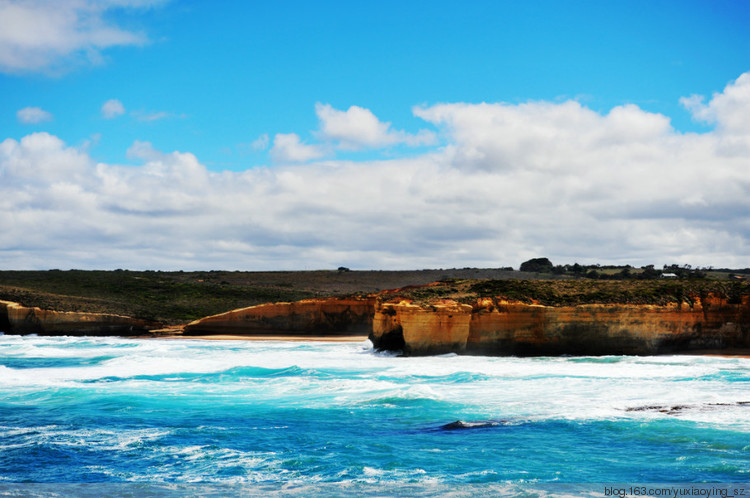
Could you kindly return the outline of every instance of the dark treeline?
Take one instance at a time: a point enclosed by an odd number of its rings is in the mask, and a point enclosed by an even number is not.
[[[547,258],[534,258],[521,264],[520,271],[584,278],[606,280],[632,280],[671,279],[704,279],[710,275],[743,280],[746,275],[750,275],[750,268],[736,269],[705,267],[694,267],[688,264],[681,265],[675,264],[665,265],[661,268],[657,268],[653,265],[648,265],[637,268],[630,265],[582,265],[577,263],[560,265],[555,265]]]

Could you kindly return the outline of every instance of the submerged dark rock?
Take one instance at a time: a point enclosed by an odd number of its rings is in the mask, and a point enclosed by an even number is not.
[[[487,428],[500,426],[504,422],[498,421],[465,422],[460,420],[456,420],[456,421],[440,426],[438,430],[447,431],[462,430]]]
[[[733,407],[737,406],[750,407],[750,401],[738,401],[740,402],[726,403],[705,403],[697,404],[675,405],[647,405],[643,406],[626,408],[625,411],[630,412],[657,412],[669,415],[675,415],[690,410],[705,410],[720,409],[726,407]]]

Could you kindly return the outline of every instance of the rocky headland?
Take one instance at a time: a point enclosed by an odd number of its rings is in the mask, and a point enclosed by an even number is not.
[[[126,336],[140,335],[161,327],[160,323],[120,315],[100,313],[76,312],[66,312],[42,309],[38,307],[27,307],[14,302],[6,301],[0,301],[0,331],[12,334],[26,335],[31,334],[54,336],[55,335],[92,335],[103,336],[107,335]]]
[[[243,308],[207,317],[190,323],[184,327],[183,334],[189,336],[219,334],[231,335],[244,334],[284,334],[307,335],[367,335],[371,332],[373,311],[376,299],[371,297],[310,299],[293,302],[270,303]]]
[[[660,354],[710,349],[745,348],[750,347],[750,290],[746,284],[638,283],[575,281],[467,281],[440,282],[381,292],[363,297],[313,299],[290,303],[274,303],[240,309],[194,321],[185,327],[185,334],[251,334],[255,333],[332,334],[367,334],[377,349],[403,352],[406,356],[451,353],[524,356],[557,355]]]
[[[750,347],[750,285],[746,282],[608,282],[585,280],[530,281],[521,280],[448,280],[362,295],[305,299],[299,301],[259,304],[209,316],[169,330],[182,336],[257,335],[282,336],[368,336],[376,348],[401,352],[406,355],[423,355],[447,353],[520,356],[559,355],[657,354]],[[163,325],[157,322],[111,314],[49,311],[0,300],[0,330],[14,334],[81,335],[155,335]]]
[[[621,354],[650,355],[709,349],[750,347],[750,300],[746,295],[741,303],[732,304],[726,298],[710,295],[690,306],[677,304],[655,305],[619,304],[584,304],[572,306],[549,306],[487,298],[479,299],[471,305],[448,300],[420,305],[405,301],[379,304],[375,311],[371,339],[376,348],[399,350],[411,355],[434,354],[451,352],[484,355],[544,356],[549,355],[617,355]]]

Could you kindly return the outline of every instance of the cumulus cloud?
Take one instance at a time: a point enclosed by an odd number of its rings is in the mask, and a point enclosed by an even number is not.
[[[705,96],[694,95],[680,99],[681,104],[690,111],[695,120],[715,125],[723,138],[720,148],[723,155],[735,155],[747,157],[750,153],[750,142],[746,139],[750,133],[750,114],[748,110],[750,106],[750,73],[745,73],[725,87],[723,92],[714,94],[709,102],[705,104]]]
[[[131,114],[135,116],[138,121],[147,122],[151,122],[165,119],[175,117],[184,117],[182,116],[175,116],[175,115],[165,111],[135,111]]]
[[[123,105],[119,100],[115,99],[110,99],[105,102],[102,106],[101,110],[102,116],[106,119],[113,119],[124,114],[125,113],[125,109]]]
[[[665,117],[628,104],[600,114],[576,102],[507,104],[443,104],[415,109],[416,114],[440,129],[446,143],[416,157],[378,161],[319,161],[326,151],[303,143],[296,134],[275,136],[272,151],[282,165],[237,172],[209,172],[191,152],[161,152],[147,142],[135,142],[127,153],[139,166],[97,163],[84,151],[43,132],[0,142],[0,210],[11,215],[0,217],[0,256],[8,267],[34,267],[291,269],[310,268],[409,268],[517,265],[530,257],[547,256],[554,262],[655,264],[674,263],[750,267],[750,154],[740,152],[750,139],[750,129],[744,128],[738,113],[750,113],[750,102],[739,97],[745,75],[701,104],[711,110],[716,127],[704,133],[678,133]],[[728,110],[727,99],[743,109]],[[730,138],[735,148],[726,150]]]
[[[16,114],[18,121],[24,124],[35,124],[52,120],[53,118],[52,114],[38,107],[27,107],[19,110]]]
[[[747,111],[750,100],[750,73],[745,73],[732,82],[720,93],[715,93],[708,103],[704,103],[705,97],[698,95],[693,95],[689,97],[683,97],[680,101],[692,114],[694,119],[712,124],[718,124],[722,131],[746,135],[750,133],[750,115]]]
[[[323,146],[319,145],[310,145],[302,143],[298,134],[290,133],[292,134],[276,134],[273,141],[273,145],[270,151],[271,157],[273,161],[278,163],[297,162],[304,162],[324,157],[327,153]]]
[[[570,170],[576,168],[593,166],[592,155],[605,153],[616,157],[622,148],[642,150],[647,155],[651,147],[657,146],[667,137],[674,134],[668,119],[662,115],[645,112],[633,105],[615,107],[605,117],[573,100],[560,103],[532,102],[515,105],[505,104],[443,104],[414,110],[416,115],[445,129],[451,138],[448,150],[452,161],[462,167],[492,171],[533,170]]]
[[[0,175],[8,188],[5,193],[11,197],[16,194],[11,194],[16,188],[8,187],[12,184],[16,187],[34,181],[41,185],[46,185],[68,179],[78,182],[82,181],[93,164],[86,153],[73,147],[67,147],[62,140],[55,136],[45,132],[38,132],[24,137],[19,141],[7,139],[0,143]]]
[[[405,144],[410,146],[433,145],[436,141],[436,135],[432,132],[423,130],[416,134],[409,134],[403,131],[391,129],[391,123],[381,121],[368,109],[357,106],[352,106],[346,111],[337,110],[328,104],[317,103],[315,108],[320,124],[319,136],[324,140],[337,142],[339,148],[347,149],[376,148],[399,144]]]
[[[266,134],[261,134],[255,141],[251,142],[250,146],[253,150],[258,151],[266,150],[269,145],[269,136]]]
[[[60,72],[72,65],[84,63],[101,63],[103,50],[114,46],[139,45],[148,41],[145,34],[124,29],[107,20],[105,14],[115,8],[126,8],[145,7],[163,2],[159,0],[150,1],[102,0],[1,0],[0,5],[0,71],[10,73],[33,72]]]
[[[296,133],[275,135],[273,146],[270,152],[272,160],[277,163],[288,162],[304,162],[332,155],[337,150],[350,150],[375,149],[402,144],[409,146],[424,146],[437,144],[437,136],[433,131],[421,130],[415,134],[391,128],[391,123],[381,121],[368,109],[353,105],[346,111],[337,110],[328,104],[317,103],[315,108],[319,123],[319,129],[312,134],[322,143],[312,144],[304,144]],[[263,150],[267,145],[268,135],[263,135],[251,145],[256,150]]]

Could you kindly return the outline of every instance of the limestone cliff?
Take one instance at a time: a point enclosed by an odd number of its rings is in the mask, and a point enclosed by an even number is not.
[[[378,349],[402,350],[406,354],[438,354],[448,352],[462,352],[466,350],[472,314],[472,306],[458,303],[451,300],[441,300],[426,306],[416,305],[404,300],[396,303],[378,303],[374,311],[372,330],[370,338]]]
[[[61,312],[41,309],[37,307],[26,307],[14,302],[6,301],[0,301],[0,331],[9,334],[69,335],[139,335],[151,329],[158,328],[160,324],[144,320],[124,316],[109,314],[73,312]]]
[[[435,305],[418,305],[405,301],[379,304],[375,309],[371,339],[378,349],[401,349],[407,354],[415,355],[448,352],[499,355],[557,355],[656,354],[709,348],[750,347],[750,296],[743,296],[740,302],[732,303],[725,297],[706,295],[689,305],[685,303],[661,305],[591,304],[572,306],[547,306],[487,298],[479,299],[471,306],[444,299]]]
[[[368,335],[376,348],[400,351],[407,355],[419,355],[449,353],[500,355],[560,355],[659,354],[703,349],[750,348],[750,286],[719,282],[674,284],[639,282],[606,283],[576,280],[561,282],[489,281],[452,281],[386,291],[367,297],[331,298],[264,304],[235,310],[194,321],[184,328],[184,335],[232,334],[349,335]],[[133,335],[155,328],[157,324],[122,316],[91,313],[58,312],[22,306],[12,302],[0,301],[0,331],[17,334]]]
[[[201,319],[188,324],[184,330],[184,335],[223,334],[257,334],[276,333],[344,335],[353,334],[368,334],[371,329],[374,298],[353,298],[310,299],[294,302],[270,303],[235,310]]]

